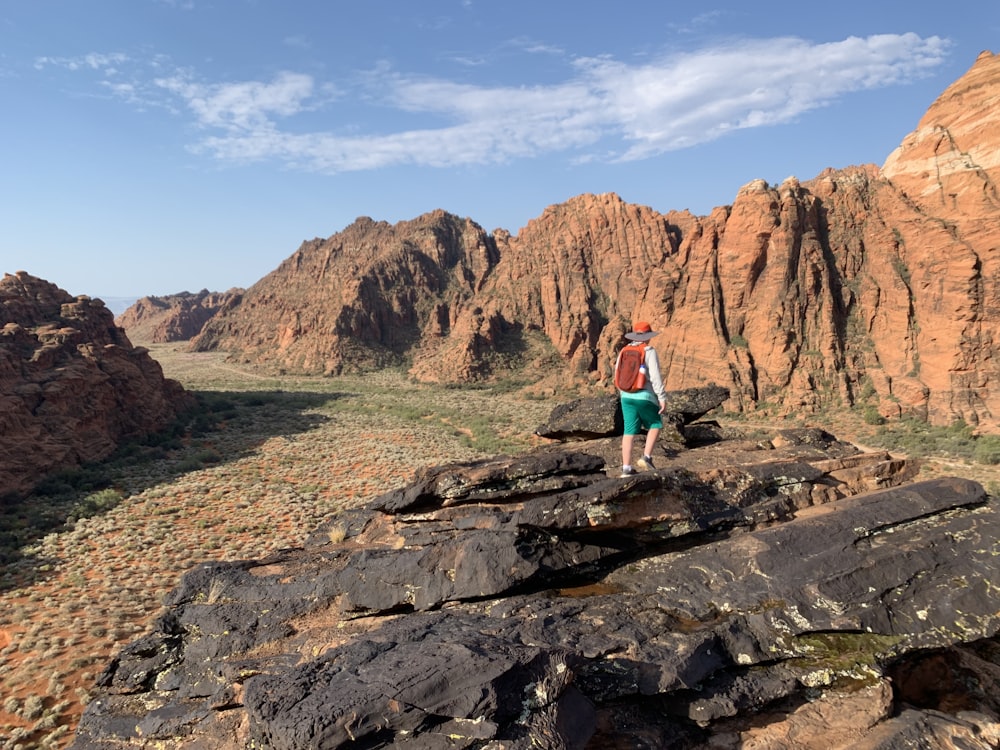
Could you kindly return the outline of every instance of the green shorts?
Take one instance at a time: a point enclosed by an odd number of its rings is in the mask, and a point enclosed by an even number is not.
[[[622,396],[621,401],[625,435],[634,435],[639,434],[641,430],[662,429],[663,425],[659,409],[659,404],[644,397],[633,398]]]

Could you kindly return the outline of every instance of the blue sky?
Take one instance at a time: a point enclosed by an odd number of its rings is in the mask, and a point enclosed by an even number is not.
[[[583,193],[615,192],[628,202],[706,214],[753,179],[812,178],[825,168],[883,162],[941,92],[968,69],[982,50],[1000,51],[1000,2],[875,0],[788,4],[641,1],[447,0],[0,0],[0,272],[29,271],[73,293],[110,298],[251,286],[293,252],[303,240],[335,234],[361,215],[395,223],[437,208],[515,233],[547,206]]]

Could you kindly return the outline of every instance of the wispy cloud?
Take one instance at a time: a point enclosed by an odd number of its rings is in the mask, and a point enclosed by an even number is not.
[[[526,53],[533,54],[542,54],[562,57],[566,54],[564,49],[538,41],[528,37],[521,36],[509,40],[505,45],[514,48]]]
[[[183,10],[193,10],[195,6],[194,0],[154,0],[161,4],[179,8]]]
[[[224,161],[241,162],[276,160],[297,168],[329,173],[410,164],[440,167],[501,162],[561,152],[571,159],[638,160],[717,139],[734,130],[783,124],[856,91],[900,84],[919,78],[944,61],[950,43],[942,38],[902,34],[881,35],[817,44],[797,38],[746,40],[690,53],[667,55],[638,66],[608,57],[576,59],[570,77],[555,85],[489,87],[413,75],[380,68],[338,87],[339,97],[331,96],[331,86],[302,73],[284,72],[267,81],[204,83],[189,73],[159,75],[144,83],[122,81],[117,71],[127,60],[115,55],[73,59],[44,58],[38,64],[97,70],[106,75],[108,89],[125,98],[139,99],[136,86],[147,96],[165,95],[175,110],[188,112],[207,134],[191,148]],[[389,132],[359,130],[356,111],[374,106],[397,115],[396,122],[418,117],[438,124]],[[313,132],[298,116],[321,111],[328,119],[328,128]]]
[[[641,66],[628,66],[613,60],[580,60],[581,75],[611,117],[606,126],[620,135],[627,146],[619,156],[623,159],[638,159],[716,139],[733,130],[789,123],[806,112],[828,105],[851,92],[899,84],[916,79],[943,62],[949,43],[937,37],[923,39],[914,34],[853,37],[836,43],[814,44],[795,38],[759,40],[682,55]]]
[[[314,80],[310,75],[283,72],[270,82],[244,82],[220,84],[204,84],[191,81],[188,76],[182,75],[156,79],[153,84],[181,99],[195,115],[200,125],[210,128],[219,128],[229,131],[236,137],[260,129],[272,129],[274,117],[287,118],[304,111],[314,92]]]
[[[303,35],[290,35],[283,38],[283,43],[287,46],[304,50],[312,49],[313,45],[309,38]]]
[[[92,53],[75,57],[40,57],[35,60],[35,68],[39,70],[50,66],[63,68],[73,71],[84,69],[99,71],[106,75],[115,75],[118,71],[118,67],[130,59],[125,53]]]

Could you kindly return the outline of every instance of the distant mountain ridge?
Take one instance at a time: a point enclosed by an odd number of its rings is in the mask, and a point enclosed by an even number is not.
[[[731,390],[730,408],[748,410],[767,404],[789,413],[860,404],[891,418],[909,413],[940,424],[960,419],[985,428],[996,427],[1000,409],[1000,350],[1000,198],[1000,58],[984,51],[967,73],[946,90],[882,166],[866,165],[827,170],[808,182],[790,178],[776,187],[758,179],[741,188],[733,202],[703,217],[627,204],[614,194],[584,195],[548,208],[515,236],[500,228],[490,235],[472,220],[439,211],[393,225],[363,217],[331,238],[307,241],[281,265],[213,316],[192,343],[196,350],[225,350],[240,360],[267,368],[319,374],[405,363],[418,380],[454,382],[489,379],[515,370],[555,387],[576,382],[608,387],[613,355],[632,319],[648,319],[661,334],[656,340],[668,389],[681,389],[715,382]]]
[[[116,324],[126,329],[131,340],[138,344],[165,343],[175,341],[186,341],[197,335],[207,321],[224,306],[238,301],[244,290],[234,287],[226,292],[209,292],[206,288],[195,294],[185,291],[177,294],[160,297],[148,296],[140,298],[116,317]]]
[[[98,295],[100,299],[104,302],[107,308],[116,316],[124,312],[139,300],[139,296],[123,297],[118,297]]]

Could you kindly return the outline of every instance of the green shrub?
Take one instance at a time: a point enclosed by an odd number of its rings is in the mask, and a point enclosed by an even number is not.
[[[202,468],[203,464],[199,461],[193,458],[185,458],[178,462],[175,467],[177,472],[181,474],[196,471]]]
[[[210,448],[197,451],[191,456],[192,459],[204,465],[215,464],[222,461],[222,457],[217,450],[216,450]]]
[[[873,399],[877,399],[877,393],[873,381],[868,377],[864,377],[861,381],[860,388],[858,392],[858,401],[865,402]]]
[[[863,418],[865,423],[871,425],[880,425],[885,424],[887,420],[879,413],[878,408],[874,405],[866,405],[863,410]]]
[[[119,504],[124,494],[120,489],[108,488],[99,491],[90,493],[74,504],[69,515],[70,520],[93,516],[111,509]]]
[[[30,695],[25,700],[22,712],[22,718],[29,721],[33,721],[42,716],[44,709],[43,699],[37,695]]]
[[[974,460],[979,463],[991,465],[995,465],[1000,464],[1000,436],[992,435],[985,435],[977,438],[975,444],[973,455]]]
[[[935,426],[914,418],[905,418],[887,428],[879,431],[871,437],[872,442],[886,449],[903,451],[912,457],[924,457],[942,455],[974,461],[981,464],[1000,465],[1000,435],[975,435],[972,427],[962,420],[957,420],[947,427]]]

